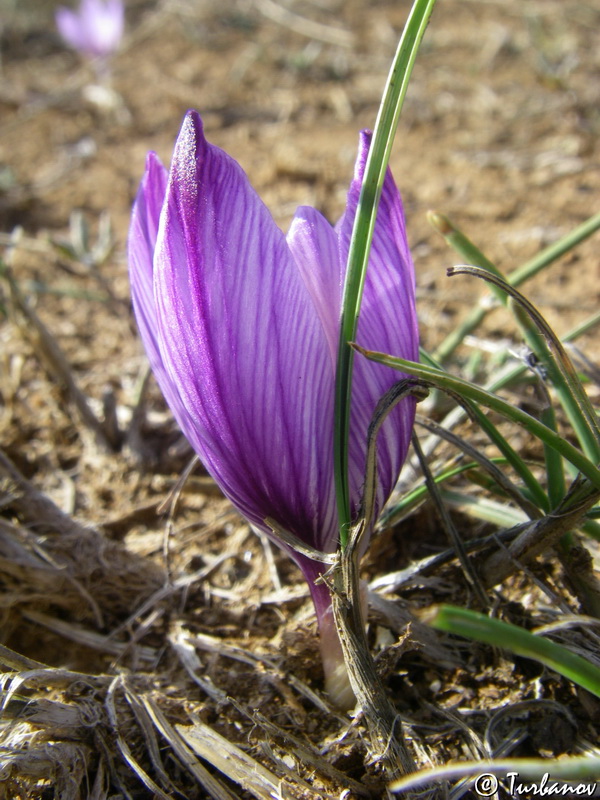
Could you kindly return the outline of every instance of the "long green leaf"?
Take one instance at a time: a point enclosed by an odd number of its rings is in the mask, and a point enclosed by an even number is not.
[[[506,649],[516,654],[539,661],[560,674],[600,697],[600,669],[596,665],[561,645],[541,636],[536,635],[518,626],[488,617],[481,613],[448,605],[437,608],[435,615],[428,621],[434,628]]]
[[[482,278],[508,294],[515,301],[514,312],[530,346],[546,367],[568,417],[587,456],[597,464],[600,460],[600,426],[597,415],[560,340],[537,309],[514,287],[510,286],[504,279],[480,267],[459,266],[448,269],[448,275],[467,274]],[[536,339],[541,334],[543,338],[538,346]]]
[[[397,357],[364,349],[357,345],[353,345],[358,351],[371,360],[391,367],[399,371],[416,376],[430,385],[457,394],[461,394],[471,400],[497,412],[518,424],[546,444],[552,447],[589,479],[594,486],[600,489],[600,470],[580,451],[541,422],[517,407],[503,400],[499,397],[469,382],[438,369],[423,365]]]
[[[506,279],[509,284],[516,287],[548,266],[554,261],[597,231],[600,227],[600,214],[596,214],[569,233],[543,250],[530,260],[509,274]],[[433,227],[444,237],[447,242],[459,255],[464,262],[481,267],[493,274],[502,276],[501,272],[471,240],[446,217],[438,212],[430,212],[428,218]],[[438,347],[435,353],[436,360],[445,361],[469,333],[476,329],[490,310],[490,303],[483,297],[459,325],[450,333]],[[500,302],[506,305],[506,296],[495,287],[491,288]]]
[[[376,215],[395,134],[408,85],[419,48],[436,0],[415,0],[400,41],[387,82],[375,127],[366,167],[350,245],[340,325],[340,334],[336,374],[334,421],[334,471],[341,546],[345,548],[351,517],[348,478],[348,450],[351,398],[353,353],[348,344],[355,338]]]
[[[587,219],[579,226],[547,247],[520,267],[508,274],[508,282],[515,287],[534,276],[548,265],[563,255],[600,229],[600,212]]]

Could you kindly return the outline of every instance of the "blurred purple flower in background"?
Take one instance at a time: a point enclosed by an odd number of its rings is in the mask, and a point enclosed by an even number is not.
[[[169,174],[153,152],[148,155],[146,169],[134,206],[128,245],[133,304],[141,336],[158,382],[182,430],[224,493],[249,521],[292,554],[309,584],[318,617],[327,688],[340,705],[349,704],[347,680],[326,586],[314,580],[327,568],[281,542],[265,523],[267,517],[312,548],[331,553],[337,548],[338,527],[333,468],[334,390],[341,303],[349,244],[371,136],[361,133],[358,157],[344,215],[334,229],[315,208],[299,207],[286,236],[280,231],[239,165],[223,151],[205,141],[200,115],[188,111],[177,141]],[[365,347],[414,359],[419,357],[413,267],[407,243],[400,196],[388,170],[378,214],[356,341]],[[353,513],[358,511],[364,477],[367,427],[380,396],[403,376],[357,356],[354,369],[350,442],[349,476]],[[391,412],[379,433],[377,509],[381,509],[395,485],[408,448],[414,417],[414,402],[409,397]]]
[[[78,11],[73,11],[65,7],[58,7],[55,17],[58,31],[67,44],[89,58],[106,58],[118,49],[123,35],[124,25],[124,6],[122,0],[82,0]]]

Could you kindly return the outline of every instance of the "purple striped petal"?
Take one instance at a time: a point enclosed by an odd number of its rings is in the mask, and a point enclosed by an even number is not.
[[[415,304],[414,269],[408,245],[401,199],[389,169],[385,179],[374,232],[357,333],[357,342],[364,347],[414,360],[418,359],[418,328]],[[403,377],[400,373],[357,356],[354,365],[352,406],[350,426],[349,465],[350,494],[354,509],[358,507],[365,469],[366,435],[373,411],[380,397]],[[414,401],[408,400],[403,402],[389,415],[378,436],[378,479],[377,510],[381,509],[392,490],[407,453],[414,417]],[[371,138],[369,132],[361,132],[354,177],[349,190],[346,211],[336,227],[339,239],[341,263],[345,265]]]
[[[374,233],[356,340],[363,346],[413,359],[418,358],[418,332],[415,305],[414,270],[407,240],[401,199],[389,169],[384,184]],[[371,138],[370,133],[362,132],[354,177],[349,189],[346,211],[334,230],[317,210],[304,207],[298,209],[287,238],[300,272],[311,295],[327,337],[334,373],[337,357],[342,296],[350,241]],[[364,480],[367,430],[379,398],[403,376],[393,370],[357,357],[354,368],[349,455],[350,494],[353,510],[358,510]],[[414,402],[407,400],[391,413],[378,435],[378,482],[377,509],[381,509],[393,488],[406,455],[414,418]]]
[[[237,163],[218,148],[206,143],[198,114],[188,113],[177,142],[158,233],[154,263],[154,284],[160,354],[169,379],[186,409],[186,417],[177,419],[204,463],[229,498],[249,520],[263,528],[266,515],[314,547],[330,546],[337,532],[331,453],[333,378],[328,344],[317,312],[284,238]]]
[[[332,369],[335,374],[339,342],[339,330],[345,263],[341,262],[337,236],[331,224],[316,210],[310,207],[299,207],[287,235],[287,241],[303,280],[310,294],[326,336],[331,356]]]
[[[146,160],[146,170],[140,185],[133,207],[128,240],[128,256],[133,305],[143,342],[153,369],[163,370],[156,337],[157,323],[153,283],[153,262],[160,214],[165,197],[168,174],[155,153],[149,153]]]
[[[159,384],[182,429],[224,491],[250,521],[264,529],[267,515],[311,546],[330,551],[335,548],[338,534],[332,471],[333,393],[342,289],[350,237],[369,146],[369,135],[363,134],[345,213],[335,229],[313,208],[299,208],[286,240],[235,161],[205,140],[198,114],[188,113],[178,140],[169,178],[156,156],[151,153],[133,212],[129,248],[133,302],[142,338]],[[418,338],[414,301],[414,278],[399,194],[388,171],[376,225],[357,338],[362,345],[416,359]],[[358,509],[364,476],[367,428],[378,399],[400,378],[394,371],[357,357],[354,374],[350,451],[350,479],[353,510]],[[391,414],[380,433],[378,451],[378,509],[384,504],[395,482],[407,450],[415,405],[407,400]],[[308,579],[319,573],[322,567],[292,553]],[[310,585],[317,608],[326,605],[328,594]]]
[[[205,140],[199,115],[189,111],[181,128],[169,177],[155,155],[150,155],[133,211],[128,244],[133,303],[140,330],[154,373],[179,425],[225,494],[248,520],[277,539],[264,523],[267,516],[310,546],[330,552],[335,549],[338,534],[333,475],[333,402],[342,290],[349,245],[370,139],[363,133],[345,214],[334,230],[314,208],[299,208],[286,240],[236,162]],[[413,272],[399,195],[389,171],[384,182],[356,339],[364,346],[414,359],[419,355]],[[400,377],[397,372],[357,357],[354,370],[349,467],[352,510],[358,510],[364,478],[367,428],[379,399]],[[324,583],[314,583],[324,567],[278,541],[298,563],[310,587],[319,622],[327,686],[341,705],[352,704],[352,693],[344,673],[341,648],[332,619],[329,590]],[[414,416],[414,402],[402,402],[388,418],[378,437],[378,511],[389,496],[405,457]]]
[[[168,404],[178,421],[187,415],[179,394],[167,375],[160,352],[157,334],[158,325],[156,305],[154,298],[153,263],[160,215],[166,192],[168,173],[155,153],[149,153],[146,162],[146,170],[140,185],[133,208],[128,239],[128,256],[130,280],[133,306],[140,333],[153,373]]]

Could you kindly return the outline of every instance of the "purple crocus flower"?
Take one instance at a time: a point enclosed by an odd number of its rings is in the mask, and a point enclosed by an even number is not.
[[[65,7],[59,7],[56,12],[56,22],[59,32],[64,40],[73,48],[90,58],[106,58],[118,49],[123,34],[124,24],[124,8],[122,0],[82,0],[78,11],[73,11]]]
[[[154,153],[148,154],[146,170],[134,205],[129,238],[129,259],[133,304],[140,331],[155,376],[181,428],[214,479],[239,511],[291,554],[308,581],[318,617],[327,687],[341,704],[348,701],[338,683],[347,681],[326,585],[315,582],[324,566],[282,544],[264,522],[268,517],[310,547],[333,553],[339,540],[333,469],[334,388],[342,292],[350,240],[371,134],[361,133],[357,161],[344,215],[334,228],[312,207],[299,208],[285,237],[236,161],[205,139],[200,116],[191,110],[184,118],[169,174]],[[413,267],[407,242],[400,196],[388,170],[379,209],[356,340],[365,347],[417,359],[418,346]],[[364,478],[367,428],[378,399],[401,377],[397,372],[357,356],[353,377],[349,477],[353,512],[358,510]],[[414,402],[407,398],[388,417],[379,434],[377,509],[382,507],[393,488],[406,455],[414,417]]]

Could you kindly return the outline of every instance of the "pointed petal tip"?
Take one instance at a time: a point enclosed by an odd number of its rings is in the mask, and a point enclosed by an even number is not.
[[[172,196],[173,190],[177,195],[180,190],[189,197],[193,206],[198,190],[198,177],[197,173],[199,162],[209,146],[204,135],[202,119],[196,110],[188,110],[185,115],[175,144],[171,166],[168,196]]]
[[[188,109],[185,115],[185,121],[188,121],[196,127],[199,131],[203,132],[203,122],[199,112],[194,109]]]
[[[176,147],[176,152],[181,141],[185,149],[192,148],[196,149],[199,143],[205,143],[204,128],[202,119],[199,113],[193,109],[189,109],[186,113],[183,120]]]
[[[162,163],[159,157],[155,151],[148,151],[145,162],[145,167],[147,172],[155,168],[156,164],[160,164],[162,167]]]
[[[140,186],[140,192],[147,192],[150,186],[156,187],[161,186],[160,191],[164,194],[168,172],[158,155],[153,151],[149,151],[146,156],[145,165],[145,169]]]
[[[357,157],[356,159],[354,173],[354,180],[361,182],[363,178],[367,159],[373,136],[371,129],[362,129],[359,133],[359,140]]]

